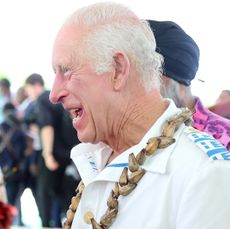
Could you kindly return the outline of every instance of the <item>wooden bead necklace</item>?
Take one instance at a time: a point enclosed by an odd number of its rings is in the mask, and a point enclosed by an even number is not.
[[[107,209],[105,213],[101,218],[100,222],[97,223],[92,212],[86,212],[84,216],[85,222],[92,225],[92,229],[107,229],[111,226],[115,219],[117,215],[118,211],[119,201],[118,203],[119,196],[126,196],[133,191],[136,187],[138,183],[145,174],[145,170],[139,167],[145,163],[146,157],[153,155],[157,149],[165,148],[174,143],[175,139],[173,138],[174,134],[182,123],[185,123],[186,126],[191,125],[192,121],[191,117],[193,112],[186,108],[182,108],[182,112],[174,116],[165,122],[162,128],[161,136],[157,137],[153,137],[148,140],[146,147],[141,150],[136,156],[133,153],[129,154],[128,163],[128,167],[124,167],[118,182],[115,182],[114,188],[112,189],[109,197],[107,201]],[[80,202],[82,193],[84,189],[84,185],[81,180],[76,190],[76,195],[72,199],[66,216],[67,218],[64,224],[63,229],[70,229],[74,218],[75,213]]]

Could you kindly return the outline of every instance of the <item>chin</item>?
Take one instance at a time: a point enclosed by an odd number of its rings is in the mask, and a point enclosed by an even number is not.
[[[87,143],[95,144],[98,142],[96,142],[94,137],[92,135],[88,134],[84,134],[78,133],[78,138],[80,142]]]

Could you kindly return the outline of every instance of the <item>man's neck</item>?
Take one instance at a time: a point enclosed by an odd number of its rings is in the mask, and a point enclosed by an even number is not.
[[[154,98],[150,98],[153,100],[148,103],[144,104],[138,108],[136,113],[132,113],[135,115],[130,115],[130,116],[122,127],[120,133],[118,130],[117,138],[110,142],[109,144],[113,151],[109,159],[109,163],[110,162],[116,157],[123,152],[134,145],[138,144],[146,133],[151,127],[167,108],[169,104],[169,101],[165,99],[160,98],[157,101],[153,102]],[[156,109],[157,106],[157,111]]]

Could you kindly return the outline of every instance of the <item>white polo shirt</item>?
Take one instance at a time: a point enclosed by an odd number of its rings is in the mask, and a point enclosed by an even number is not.
[[[148,157],[146,161],[142,167],[147,171],[136,187],[128,196],[119,196],[119,209],[118,214],[110,229],[126,229],[130,228],[135,229],[230,229],[230,153],[223,147],[210,137],[204,134],[189,129],[183,125],[178,130],[175,135],[176,142],[170,146],[164,149],[158,150],[155,155]],[[132,147],[114,159],[109,165],[103,168],[112,150],[108,146],[101,143],[96,145],[83,143],[78,145],[72,149],[71,156],[78,169],[85,186],[83,194],[72,225],[72,229],[91,229],[91,225],[86,224],[83,218],[85,213],[89,211],[93,212],[95,220],[99,222],[101,217],[105,212],[107,208],[106,203],[110,193],[114,186],[114,183],[118,181],[124,166],[127,166],[128,160],[128,155],[132,152],[136,154],[145,147],[149,138],[160,135],[162,124],[170,117],[179,112],[171,100],[169,107],[146,134],[138,145]]]

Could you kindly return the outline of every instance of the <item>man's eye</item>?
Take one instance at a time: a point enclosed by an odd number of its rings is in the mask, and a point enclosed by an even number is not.
[[[70,68],[66,67],[65,66],[62,70],[62,71],[64,74],[70,71]]]
[[[64,68],[63,71],[64,76],[68,78],[71,74],[71,72],[70,68]]]

